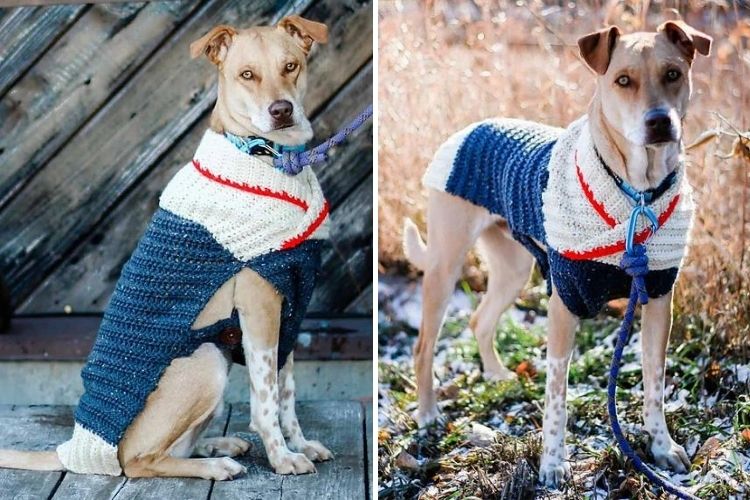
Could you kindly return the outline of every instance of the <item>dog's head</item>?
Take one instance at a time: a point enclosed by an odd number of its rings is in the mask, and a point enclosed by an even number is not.
[[[696,54],[709,55],[712,38],[680,21],[667,21],[658,27],[656,32],[622,35],[617,27],[613,26],[582,37],[578,41],[581,56],[587,64],[597,75],[597,92],[603,115],[610,127],[635,147],[658,148],[670,145],[676,146],[682,140],[682,125],[691,92],[691,67]]]
[[[307,58],[315,42],[324,44],[327,40],[327,26],[294,15],[282,19],[277,26],[256,27],[240,30],[224,25],[218,26],[191,44],[190,51],[193,58],[204,55],[218,68],[219,80],[217,103],[212,120],[212,127],[221,132],[225,131],[242,136],[257,135],[285,145],[300,145],[312,138],[312,128],[302,106],[306,88]]]

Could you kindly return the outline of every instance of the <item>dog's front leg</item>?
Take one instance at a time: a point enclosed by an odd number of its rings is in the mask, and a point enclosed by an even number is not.
[[[539,468],[540,482],[546,486],[553,488],[559,487],[570,474],[565,445],[565,436],[567,416],[566,403],[568,368],[571,354],[573,349],[578,318],[569,311],[555,291],[549,300],[549,329],[547,349],[547,366],[544,417],[543,422],[543,451]]]
[[[255,273],[242,271],[238,276],[235,297],[235,304],[239,314],[243,347],[249,372],[251,396],[251,428],[259,433],[263,442],[270,463],[277,474],[299,474],[315,472],[314,464],[303,454],[290,451],[282,434],[279,422],[280,417],[277,363],[280,322],[283,297],[267,282]]]
[[[651,300],[643,306],[642,333],[642,354],[644,397],[643,416],[646,430],[652,438],[651,450],[657,465],[662,468],[669,468],[678,472],[686,472],[690,467],[690,461],[683,447],[676,443],[671,437],[668,430],[663,409],[665,356],[672,322],[672,292],[662,297]]]
[[[305,439],[297,418],[295,408],[295,384],[293,374],[293,353],[290,353],[279,374],[281,394],[280,399],[280,418],[281,428],[289,447],[293,451],[302,453],[309,459],[313,461],[325,461],[333,458],[333,454],[318,441]]]

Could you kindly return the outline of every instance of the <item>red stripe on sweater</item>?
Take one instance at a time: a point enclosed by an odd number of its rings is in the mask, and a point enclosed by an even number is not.
[[[290,249],[295,247],[309,238],[321,225],[329,214],[329,204],[327,200],[325,200],[324,205],[322,209],[316,218],[304,232],[293,238],[284,242],[281,248],[284,249]]]
[[[572,260],[590,260],[607,256],[625,251],[625,242],[624,239],[612,244],[583,251],[569,250],[559,252],[565,257]],[[671,201],[665,210],[658,216],[659,227],[663,226],[671,216],[675,209],[681,195],[677,194]],[[645,242],[651,234],[651,228],[647,227],[637,234],[635,238],[636,243],[641,244]]]
[[[292,204],[300,208],[306,212],[309,208],[308,203],[303,200],[283,191],[275,191],[265,187],[258,186],[254,186],[224,178],[217,175],[202,167],[196,159],[193,159],[192,162],[197,171],[205,177],[220,184],[245,192],[258,195],[265,196],[281,200]]]
[[[578,150],[575,153],[575,160],[577,176],[582,189],[588,201],[603,220],[612,228],[616,227],[617,222],[606,210],[603,204],[596,199],[589,185],[585,181],[580,167],[578,163]]]

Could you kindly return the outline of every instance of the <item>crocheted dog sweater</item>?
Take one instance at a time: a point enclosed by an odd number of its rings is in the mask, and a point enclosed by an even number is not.
[[[181,169],[167,186],[160,199],[160,205],[132,256],[125,265],[104,315],[94,346],[82,373],[85,392],[76,410],[73,438],[58,447],[58,455],[65,468],[73,472],[118,475],[122,472],[117,454],[118,445],[128,427],[144,407],[146,399],[154,390],[164,371],[174,359],[191,355],[203,342],[219,343],[219,333],[227,327],[239,327],[237,311],[228,319],[198,330],[191,328],[204,306],[222,285],[243,268],[250,268],[266,279],[284,296],[278,354],[279,369],[294,347],[301,322],[312,295],[319,268],[322,239],[327,236],[328,205],[312,170],[307,166],[298,176],[288,176],[272,166],[269,158],[245,155],[221,135],[207,130],[191,163]]]
[[[625,248],[624,240],[632,204],[603,166],[595,150],[588,126],[588,118],[584,116],[564,130],[530,122],[510,119],[491,120],[474,124],[451,137],[439,151],[423,179],[423,185],[463,198],[506,219],[513,236],[533,254],[548,284],[549,294],[553,284],[565,305],[577,316],[587,318],[596,315],[609,300],[628,296],[632,279],[618,267]],[[684,180],[684,168],[678,167],[674,183],[650,205],[659,218],[660,229],[653,235],[640,220],[635,241],[647,244],[650,271],[646,277],[646,285],[650,298],[667,294],[672,288],[684,255],[692,219],[693,205],[690,186]]]

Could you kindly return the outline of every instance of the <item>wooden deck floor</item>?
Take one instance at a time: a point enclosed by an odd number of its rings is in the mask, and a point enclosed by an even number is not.
[[[248,474],[229,482],[218,482],[196,479],[130,479],[123,477],[80,475],[70,473],[21,471],[0,469],[0,499],[76,499],[181,499],[364,499],[369,498],[370,485],[368,457],[372,414],[356,401],[317,401],[298,403],[298,416],[307,437],[322,441],[336,455],[333,461],[317,464],[317,473],[303,476],[279,476],[272,472],[257,434],[248,432],[249,405],[228,405],[223,416],[214,420],[206,435],[239,435],[252,441],[253,446],[247,455],[237,459],[248,468]],[[0,405],[0,448],[50,450],[71,436],[74,408],[66,406],[15,407]]]

